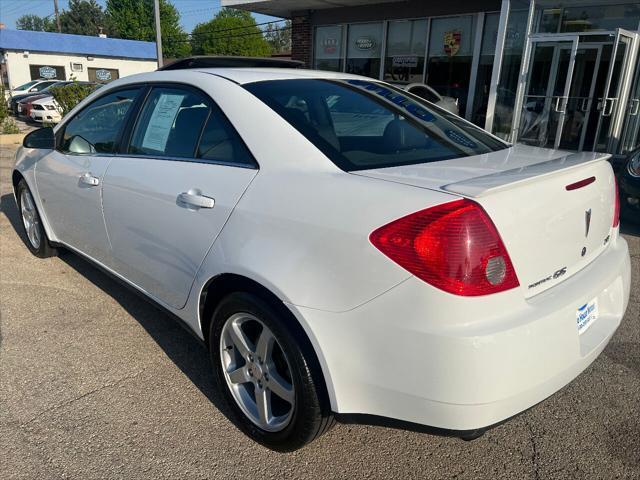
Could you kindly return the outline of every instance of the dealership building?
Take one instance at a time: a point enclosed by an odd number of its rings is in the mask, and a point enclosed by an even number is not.
[[[440,93],[458,99],[460,115],[511,142],[577,151],[600,151],[622,154],[640,146],[640,64],[638,60],[640,19],[639,1],[611,0],[462,0],[453,2],[406,0],[222,0],[222,5],[292,19],[292,57],[318,69],[349,72],[397,83],[425,82]]]
[[[0,60],[2,85],[9,90],[33,80],[42,79],[91,81],[105,83],[130,74],[152,71],[157,68],[156,43],[108,38],[101,36],[86,36],[36,31],[2,29],[0,31]]]

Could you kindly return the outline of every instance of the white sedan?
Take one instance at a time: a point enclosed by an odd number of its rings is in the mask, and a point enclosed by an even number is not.
[[[37,123],[56,124],[60,122],[62,118],[60,111],[60,108],[53,96],[47,96],[43,98],[32,102],[31,107],[30,116],[31,120]]]
[[[348,74],[285,69],[195,68],[134,75],[110,83],[84,100],[55,129],[43,128],[28,135],[18,153],[12,180],[30,251],[40,257],[51,256],[60,246],[86,257],[181,320],[209,348],[216,381],[238,426],[253,439],[276,450],[291,450],[305,445],[328,429],[337,414],[362,414],[437,427],[468,439],[545,399],[575,378],[602,352],[622,320],[630,294],[630,262],[627,244],[619,234],[617,186],[606,154],[576,154],[507,144],[471,124],[385,83]]]

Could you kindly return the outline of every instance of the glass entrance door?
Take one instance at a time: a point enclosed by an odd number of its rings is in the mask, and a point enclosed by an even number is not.
[[[621,138],[621,147],[619,153],[626,154],[640,147],[640,61],[637,61],[631,89],[628,98],[622,137]]]
[[[534,42],[532,46],[531,57],[522,103],[518,133],[518,142],[548,148],[558,148],[562,137],[562,133],[567,116],[567,109],[569,105],[569,90],[571,85],[577,42],[574,38],[568,41],[560,41],[556,39],[546,39]]]
[[[627,144],[633,136],[632,127],[626,127],[623,116],[640,117],[640,79],[636,81],[635,92],[638,103],[628,96],[632,74],[630,69],[635,67],[636,38],[637,34],[618,29],[615,34],[603,35],[547,35],[533,36],[529,39],[528,58],[524,61],[523,83],[519,89],[514,122],[516,141],[533,146],[580,151],[591,150],[615,153],[621,145],[621,132],[624,124]],[[636,122],[636,138],[640,123],[640,118]]]
[[[625,100],[629,90],[627,77],[632,63],[631,54],[635,34],[618,28],[615,36],[615,40],[613,44],[604,87],[600,96],[598,106],[599,112],[598,123],[595,135],[595,140],[591,149],[595,151],[615,153],[620,139],[620,133]]]

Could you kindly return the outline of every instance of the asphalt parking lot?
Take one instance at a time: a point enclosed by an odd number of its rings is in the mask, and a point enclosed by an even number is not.
[[[9,184],[14,148],[2,146],[0,157],[0,469],[1,479],[196,478],[290,478],[337,479],[368,478],[547,479],[554,478],[604,479],[640,477],[640,229],[625,228],[632,255],[633,282],[631,303],[621,326],[607,349],[578,379],[546,401],[472,442],[421,433],[363,425],[341,424],[310,446],[292,454],[277,454],[251,442],[232,425],[221,408],[219,394],[213,388],[206,350],[167,316],[78,257],[68,253],[43,261],[30,255],[17,229],[20,222]]]

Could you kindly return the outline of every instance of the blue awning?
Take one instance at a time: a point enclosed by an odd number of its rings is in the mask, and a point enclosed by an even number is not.
[[[95,56],[156,60],[156,43],[133,40],[127,40],[111,38],[101,38],[97,36],[89,36],[33,31],[0,29],[0,50],[11,50],[37,52],[62,53]]]

